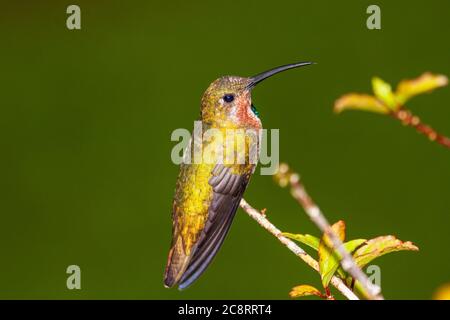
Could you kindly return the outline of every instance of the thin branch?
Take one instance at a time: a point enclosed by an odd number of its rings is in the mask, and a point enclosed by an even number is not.
[[[301,248],[295,243],[281,234],[283,233],[266,218],[264,214],[247,203],[245,199],[242,199],[240,203],[241,208],[252,218],[259,223],[262,227],[268,231],[273,235],[283,244],[291,251],[300,258],[307,264],[319,273],[319,266],[317,261],[309,255]],[[359,298],[354,294],[352,290],[348,288],[345,284],[340,278],[333,276],[330,283],[346,297],[350,300],[359,300]]]
[[[426,136],[429,140],[434,141],[447,148],[450,148],[450,138],[438,133],[438,132],[431,127],[422,123],[419,117],[415,116],[408,110],[403,107],[398,111],[390,113],[394,118],[399,120],[405,125],[411,126],[416,129],[416,131]]]
[[[360,282],[368,298],[371,299],[379,300],[383,299],[380,287],[372,283],[364,273],[357,265],[350,254],[344,247],[342,242],[332,229],[329,223],[317,205],[313,201],[306,191],[302,183],[298,174],[290,172],[287,164],[281,164],[277,176],[280,185],[289,183],[291,187],[291,191],[292,195],[303,208],[309,217],[318,228],[329,237],[335,249],[340,255],[342,257],[341,262],[342,268],[356,280]]]

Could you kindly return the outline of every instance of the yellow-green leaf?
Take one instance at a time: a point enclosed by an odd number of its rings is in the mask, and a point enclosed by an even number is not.
[[[385,114],[389,112],[389,110],[386,106],[373,96],[365,94],[350,93],[343,96],[336,100],[334,106],[334,111],[337,113],[350,109],[366,111]]]
[[[344,221],[343,220],[339,220],[339,221],[335,223],[330,227],[333,231],[342,242],[345,240],[346,232],[346,225]],[[329,248],[333,247],[333,245],[331,240],[325,233],[320,240],[322,242]]]
[[[298,234],[286,233],[282,233],[282,235],[293,240],[295,240],[302,243],[307,245],[316,250],[318,250],[320,240],[318,238],[308,234]]]
[[[344,244],[344,248],[350,253],[354,252],[354,251],[368,240],[365,239],[353,239],[355,240],[351,240],[345,243]]]
[[[374,259],[388,253],[392,252],[405,250],[414,251],[419,251],[418,247],[411,243],[410,241],[404,242],[391,235],[386,236],[381,236],[367,241],[367,243],[358,248],[354,254],[353,257],[358,266],[362,268]]]
[[[289,294],[291,298],[295,298],[304,296],[308,296],[315,295],[321,297],[323,297],[322,293],[319,290],[312,286],[308,285],[300,285],[293,288],[292,288]]]
[[[394,94],[392,91],[391,85],[386,82],[378,77],[373,77],[372,82],[373,91],[376,97],[386,105],[390,109],[396,111],[399,107],[400,106],[396,103],[396,99]]]
[[[344,247],[348,253],[349,252],[351,254],[358,248],[365,243],[366,243],[367,240],[365,239],[354,239],[344,243]],[[340,256],[337,252],[335,252],[335,256],[336,254],[338,258],[339,256],[339,260],[336,260],[338,273],[341,278],[345,279],[346,276],[344,270],[340,266],[339,262],[341,257]]]
[[[429,73],[423,73],[420,77],[413,79],[409,79],[401,81],[398,85],[396,91],[396,97],[398,102],[403,104],[412,97],[421,94],[430,92],[440,87],[446,86],[448,83],[448,78],[444,75],[435,74]]]
[[[318,252],[319,256],[319,269],[323,286],[328,288],[328,285],[339,264],[338,263],[338,259],[331,248],[333,247],[331,241],[328,236],[324,234],[320,241],[319,246]],[[345,241],[345,225],[344,221],[340,220],[334,224],[331,228],[341,241]]]

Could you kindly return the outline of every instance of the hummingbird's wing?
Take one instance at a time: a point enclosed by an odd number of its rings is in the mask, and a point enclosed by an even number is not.
[[[213,176],[208,180],[213,189],[213,195],[211,203],[209,207],[208,218],[198,240],[187,268],[180,281],[179,288],[183,289],[187,287],[191,284],[202,274],[214,257],[222,244],[231,224],[249,180],[250,176],[252,172],[247,172],[243,174],[234,174],[231,169],[221,164],[217,164],[213,171]]]
[[[242,170],[238,170],[239,173],[222,164],[217,164],[212,171],[208,182],[212,190],[212,196],[209,204],[207,208],[207,216],[203,227],[200,231],[197,240],[190,251],[189,256],[183,255],[183,250],[177,249],[177,243],[180,247],[184,241],[178,240],[183,237],[174,235],[176,238],[169,256],[169,262],[166,272],[166,285],[171,286],[179,282],[179,288],[184,289],[194,282],[204,271],[212,260],[221,246],[228,231],[254,168],[254,166],[243,166]]]

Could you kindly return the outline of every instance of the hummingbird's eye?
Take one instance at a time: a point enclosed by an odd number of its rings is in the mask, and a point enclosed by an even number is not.
[[[234,99],[234,95],[232,94],[227,94],[223,96],[223,100],[228,103],[232,102]]]

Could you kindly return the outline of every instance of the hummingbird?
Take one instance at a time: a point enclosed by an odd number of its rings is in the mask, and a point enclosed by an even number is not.
[[[168,288],[178,285],[179,290],[185,289],[198,279],[208,266],[222,245],[256,165],[255,161],[251,161],[250,150],[255,144],[259,153],[260,135],[244,135],[244,143],[228,145],[216,136],[232,130],[241,134],[243,130],[261,131],[262,125],[258,111],[252,103],[251,94],[253,88],[262,81],[280,72],[287,70],[312,64],[312,62],[298,62],[277,67],[251,77],[223,76],[212,82],[204,93],[201,102],[200,118],[203,131],[213,129],[217,132],[211,139],[202,142],[203,158],[199,163],[181,163],[172,208],[172,240],[164,276],[164,285]],[[223,149],[228,154],[243,153],[245,160],[238,163],[222,161],[218,157],[223,154]],[[195,142],[191,139],[190,148]]]

